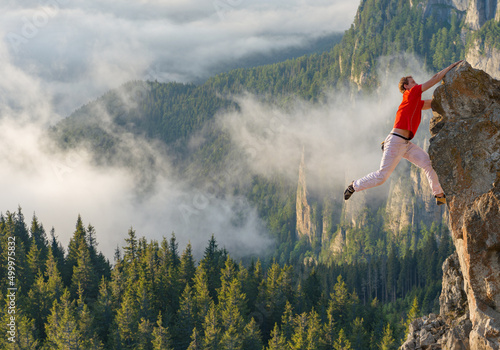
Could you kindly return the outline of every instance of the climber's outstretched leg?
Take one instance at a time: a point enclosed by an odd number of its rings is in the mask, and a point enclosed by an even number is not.
[[[439,182],[438,176],[433,168],[428,154],[423,149],[416,145],[410,142],[409,146],[406,152],[403,157],[411,162],[423,170],[426,175],[428,179],[429,184],[436,199],[436,204],[439,205],[446,204],[446,198],[443,190]]]
[[[345,200],[349,199],[355,191],[360,191],[382,185],[390,176],[405,153],[408,146],[409,141],[397,136],[391,134],[384,140],[384,151],[379,170],[371,173],[362,178],[352,182],[350,186],[345,190],[344,195]]]

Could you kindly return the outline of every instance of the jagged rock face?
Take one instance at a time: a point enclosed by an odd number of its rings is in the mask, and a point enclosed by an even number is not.
[[[467,9],[469,4],[469,0],[429,0],[426,5],[424,11],[424,16],[427,17],[432,15],[436,18],[443,20],[450,20],[452,12],[458,15],[460,20],[462,18],[463,14]]]
[[[301,162],[299,168],[299,177],[297,190],[296,205],[296,229],[297,235],[299,239],[304,236],[307,236],[310,244],[316,235],[316,226],[313,222],[312,217],[312,209],[307,200],[307,191],[304,156],[303,152]]]
[[[469,339],[471,349],[500,349],[500,81],[494,79],[484,72],[472,68],[466,61],[447,73],[442,85],[435,89],[432,105],[434,116],[431,122],[431,137],[429,151],[433,166],[447,195],[451,229],[462,272],[469,305],[470,316],[473,326]]]
[[[440,316],[446,321],[447,329],[442,338],[437,341],[442,345],[444,349],[463,349],[465,350],[470,348],[469,340],[469,336],[472,329],[472,324],[469,318],[469,312],[466,292],[464,289],[464,280],[460,268],[460,263],[456,252],[443,263],[443,276],[442,291],[440,297]]]
[[[455,252],[444,262],[442,267],[443,273],[442,290],[439,301],[440,301],[440,315],[447,318],[453,319],[457,319],[467,313],[468,311],[467,295],[464,289],[464,280],[460,268],[460,264],[457,253]]]
[[[472,327],[469,317],[467,298],[464,288],[464,281],[460,269],[458,255],[454,252],[443,264],[443,279],[442,290],[440,298],[440,315],[435,315],[431,314],[417,319],[412,322],[410,326],[409,333],[405,342],[400,349],[402,350],[439,349],[458,350],[470,350],[469,337]]]
[[[477,40],[470,47],[466,54],[466,59],[472,66],[484,71],[496,79],[500,79],[500,50],[487,44],[482,44],[483,48],[481,50],[481,41]]]
[[[469,6],[467,10],[466,23],[471,29],[475,30],[479,30],[484,23],[489,20],[495,18],[500,4],[500,0],[469,0]]]

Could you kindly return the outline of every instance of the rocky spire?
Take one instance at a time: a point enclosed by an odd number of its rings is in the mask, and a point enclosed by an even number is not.
[[[307,189],[306,178],[304,154],[304,148],[302,152],[301,161],[299,167],[299,174],[297,190],[296,203],[296,229],[297,235],[299,239],[307,235],[309,243],[311,243],[316,234],[316,226],[312,219],[312,209],[307,200]]]

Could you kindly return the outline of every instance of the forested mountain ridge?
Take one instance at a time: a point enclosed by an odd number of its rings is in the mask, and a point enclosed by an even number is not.
[[[444,4],[428,1],[368,0],[361,2],[353,24],[341,41],[328,52],[301,57],[283,62],[254,68],[238,69],[212,77],[202,85],[152,82],[132,82],[81,108],[52,129],[54,136],[63,147],[70,147],[83,142],[91,145],[100,163],[133,162],[128,155],[117,157],[118,149],[126,147],[118,135],[130,133],[163,141],[173,152],[179,176],[193,179],[194,183],[202,182],[207,175],[216,176],[227,159],[238,156],[228,134],[214,125],[214,116],[221,111],[240,108],[232,96],[248,91],[263,100],[287,108],[288,102],[298,98],[319,102],[324,99],[326,90],[343,88],[364,94],[377,87],[378,81],[377,61],[380,57],[392,55],[396,60],[401,53],[414,54],[422,58],[428,71],[437,70],[471,52],[470,42],[479,40],[488,46],[497,35],[498,20],[481,15],[482,28],[475,32],[476,23],[467,14],[478,6],[474,1],[467,6],[462,2]],[[269,192],[271,180],[245,173],[246,178],[241,180],[238,191],[245,194],[258,209],[259,213],[269,224],[270,233],[286,246],[281,263],[288,261],[290,252],[294,249],[296,236],[295,189],[297,183],[279,180],[282,193],[278,197]],[[394,178],[391,187],[396,194],[401,189],[416,188],[411,193],[398,196],[399,200],[386,204],[389,217],[376,219],[378,227],[388,226],[395,234],[410,229],[410,235],[400,247],[415,245],[413,233],[423,228],[421,221],[429,228],[433,222],[440,226],[443,213],[436,213],[419,189],[426,186],[425,181],[421,181],[419,172],[410,167],[403,178],[412,178],[409,183]],[[367,222],[361,218],[368,214],[363,203],[357,208],[350,207],[339,209],[344,203],[339,199],[313,198],[311,213],[316,226],[319,242],[330,244],[339,233],[344,234],[349,225],[339,232],[337,225],[351,222],[356,226]],[[204,142],[193,147],[189,140],[204,129]],[[407,210],[396,215],[392,207],[408,206]],[[375,208],[368,215],[387,215]],[[364,247],[360,251],[373,251],[372,247]],[[425,132],[418,142],[425,143]],[[229,190],[222,183],[218,190]],[[327,257],[332,250],[323,248]],[[304,249],[300,249],[296,257],[304,253]],[[321,245],[316,244],[316,255]]]

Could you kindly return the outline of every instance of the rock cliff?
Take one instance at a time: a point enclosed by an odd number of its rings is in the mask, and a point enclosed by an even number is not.
[[[442,85],[435,89],[432,105],[434,116],[431,122],[431,137],[429,151],[432,161],[448,199],[449,222],[461,269],[473,328],[469,335],[469,347],[475,350],[500,348],[500,81],[494,79],[483,71],[472,68],[466,61],[447,73]]]
[[[469,341],[469,337],[472,327],[469,315],[467,296],[464,290],[464,280],[460,269],[458,255],[455,253],[443,263],[443,284],[440,300],[440,315],[431,314],[415,320],[410,324],[408,337],[400,350],[434,349],[465,350],[471,349]]]
[[[466,54],[466,60],[473,66],[486,72],[494,78],[496,79],[500,79],[500,50],[484,42],[480,39],[477,39],[472,42],[469,49]]]
[[[485,41],[483,35],[474,35],[490,20],[500,21],[500,0],[428,0],[418,5],[423,5],[423,9],[424,19],[433,16],[436,20],[452,22],[452,16],[456,16],[459,22],[463,22],[461,39],[466,48],[465,59],[474,67],[483,70],[496,79],[500,79],[500,50],[490,41]]]
[[[316,226],[313,220],[313,211],[307,200],[307,189],[305,165],[304,156],[304,152],[303,150],[299,170],[299,174],[297,190],[296,203],[296,228],[297,238],[300,239],[305,236],[307,237],[309,243],[311,243],[316,236]]]
[[[470,28],[474,30],[479,30],[483,24],[487,21],[496,17],[497,12],[500,2],[499,0],[469,0],[469,4],[465,21]]]

